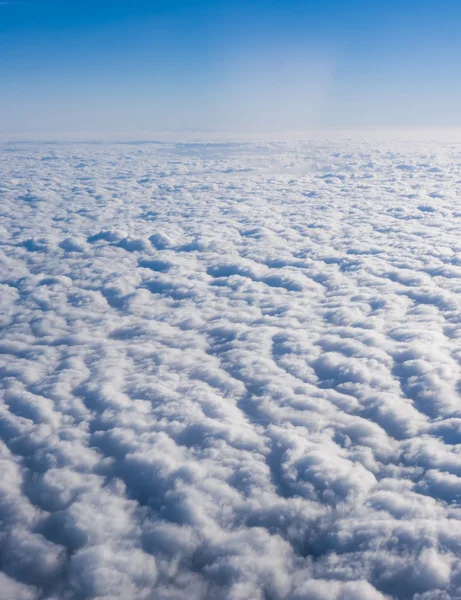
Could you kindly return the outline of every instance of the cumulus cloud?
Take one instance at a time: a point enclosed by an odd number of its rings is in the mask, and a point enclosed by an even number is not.
[[[458,203],[461,175],[458,149],[454,144],[352,141],[334,142],[194,144],[3,144],[0,159],[1,386],[0,429],[0,600],[83,600],[95,598],[273,600],[446,600],[461,595],[461,441],[459,321],[461,272]]]

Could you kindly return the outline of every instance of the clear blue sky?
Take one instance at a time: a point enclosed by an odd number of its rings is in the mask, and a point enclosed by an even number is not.
[[[74,131],[129,132],[193,129],[247,130],[252,129],[279,130],[333,127],[414,127],[461,126],[461,0],[347,0],[253,0],[182,0],[0,0],[0,132],[70,132]]]

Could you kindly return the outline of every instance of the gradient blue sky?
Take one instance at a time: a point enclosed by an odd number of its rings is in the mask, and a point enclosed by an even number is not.
[[[288,130],[321,128],[461,126],[461,2],[457,0],[382,1],[370,0],[333,1],[285,0],[230,1],[218,0],[9,0],[0,2],[0,132],[132,132],[193,129],[246,130]]]

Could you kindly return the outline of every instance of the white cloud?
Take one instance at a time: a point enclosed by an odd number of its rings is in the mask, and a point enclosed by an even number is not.
[[[258,600],[264,598],[301,600],[446,600],[461,595],[460,551],[461,443],[459,321],[459,152],[454,144],[354,141],[335,142],[196,144],[4,144],[0,158],[2,213],[0,224],[1,315],[0,368],[2,379],[0,414],[0,600],[121,598]]]

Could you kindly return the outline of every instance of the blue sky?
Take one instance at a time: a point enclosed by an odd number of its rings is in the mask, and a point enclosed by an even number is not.
[[[0,132],[70,132],[74,131],[129,132],[193,129],[246,130],[288,130],[320,128],[460,126],[461,58],[461,3],[456,1],[329,1],[261,0],[252,2],[215,0],[176,1],[134,0],[13,0],[0,2]]]

